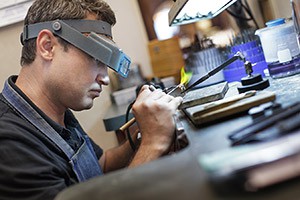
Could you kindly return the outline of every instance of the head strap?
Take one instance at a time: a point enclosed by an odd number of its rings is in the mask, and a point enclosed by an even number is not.
[[[111,26],[109,23],[99,20],[91,20],[78,19],[74,20],[59,20],[70,26],[78,31],[82,33],[90,33],[92,32],[108,36],[112,38],[112,35]],[[36,38],[41,30],[46,29],[58,29],[61,27],[55,27],[54,28],[55,24],[53,26],[53,21],[48,21],[46,22],[42,22],[33,24],[25,25],[23,31],[21,35],[21,43],[24,44],[24,42],[31,39]]]
[[[40,31],[44,29],[50,30],[53,34],[63,39],[71,44],[75,46],[95,59],[101,62],[117,72],[125,78],[128,74],[131,60],[118,46],[105,36],[99,36],[99,34],[109,36],[111,37],[111,26],[107,23],[102,21],[92,20],[56,20],[54,21],[37,23],[35,24],[26,25],[22,34],[21,35],[21,39],[22,45],[26,41],[37,37]],[[90,33],[86,35],[81,33]]]

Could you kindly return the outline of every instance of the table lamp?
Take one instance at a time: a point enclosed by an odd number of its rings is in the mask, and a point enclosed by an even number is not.
[[[170,26],[186,24],[198,21],[202,19],[210,19],[216,16],[237,1],[238,0],[172,0],[174,1],[174,5],[172,7],[169,12],[169,24]]]

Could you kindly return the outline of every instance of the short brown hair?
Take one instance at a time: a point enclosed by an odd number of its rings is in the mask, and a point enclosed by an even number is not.
[[[88,13],[95,13],[99,20],[103,20],[113,26],[116,22],[115,14],[110,7],[105,1],[101,0],[36,0],[29,9],[26,16],[24,21],[24,25],[32,24],[40,22],[48,21],[52,21],[58,19],[84,19]],[[36,39],[32,39],[25,42],[22,49],[21,62],[22,66],[33,62],[36,56]],[[66,48],[68,44],[67,42],[59,38],[59,40]]]

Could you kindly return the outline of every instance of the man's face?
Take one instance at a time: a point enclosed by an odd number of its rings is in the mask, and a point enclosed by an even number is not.
[[[51,70],[49,70],[49,78],[47,82],[47,88],[50,92],[53,99],[56,103],[65,108],[70,108],[77,111],[91,108],[93,105],[93,100],[100,95],[103,85],[108,85],[109,83],[107,68],[104,64],[96,61],[88,55],[83,52],[75,47],[70,45],[67,51],[64,50],[63,46],[58,47],[56,54],[52,62]]]
[[[55,55],[51,65],[54,67],[49,71],[54,74],[49,77],[47,89],[50,89],[51,91],[54,102],[60,106],[64,109],[69,108],[73,110],[78,111],[91,108],[93,105],[93,100],[97,97],[99,97],[103,85],[109,85],[109,80],[107,68],[103,63],[95,61],[96,60],[77,48],[71,45],[68,46],[67,52],[61,44],[56,50],[56,55]],[[97,16],[92,13],[88,13],[85,19],[92,20],[96,20]]]

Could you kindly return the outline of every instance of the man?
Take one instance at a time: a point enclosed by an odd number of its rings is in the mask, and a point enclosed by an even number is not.
[[[109,29],[116,22],[114,14],[110,7],[101,0],[36,0],[29,10],[25,19],[25,27],[21,38],[23,45],[21,61],[21,69],[19,75],[9,77],[0,96],[0,200],[11,199],[53,199],[58,192],[73,184],[84,181],[107,172],[125,167],[134,167],[153,160],[167,153],[172,143],[175,127],[173,116],[182,99],[169,96],[159,90],[152,89],[147,86],[143,87],[132,108],[142,136],[138,149],[134,153],[128,142],[118,147],[105,152],[86,135],[70,110],[78,111],[92,108],[93,100],[101,94],[102,87],[109,84],[107,66],[124,75],[126,71],[126,60],[120,59],[119,65],[106,59],[110,56],[103,55],[107,45],[114,50],[114,45],[110,40],[107,44],[105,41],[112,39]],[[91,46],[100,48],[91,50]],[[116,54],[122,56],[122,51]],[[125,67],[119,70],[118,66]],[[84,41],[89,42],[88,46]]]

